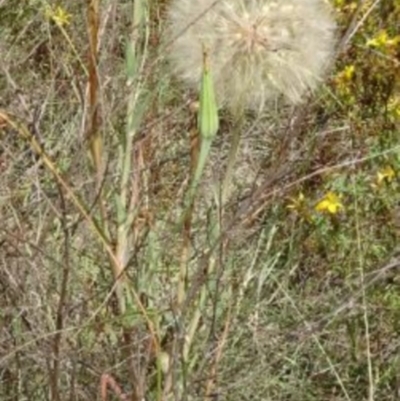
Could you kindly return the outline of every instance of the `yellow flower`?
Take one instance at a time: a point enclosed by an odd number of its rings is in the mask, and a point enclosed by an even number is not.
[[[290,198],[291,203],[287,206],[287,208],[293,210],[297,210],[297,211],[301,210],[304,204],[305,200],[304,194],[301,192],[300,192],[297,198]]]
[[[324,197],[321,201],[319,201],[315,207],[315,210],[319,212],[327,212],[331,214],[335,214],[341,209],[343,209],[343,205],[340,201],[340,197],[334,193],[330,191]]]
[[[47,7],[45,11],[45,17],[53,21],[59,26],[61,27],[65,25],[69,25],[72,16],[65,9],[58,5],[55,9],[50,7]]]
[[[355,66],[353,65],[347,65],[344,69],[337,74],[335,80],[337,88],[342,95],[346,96],[350,96],[351,94],[351,82],[354,76],[355,72]]]
[[[346,81],[350,81],[353,77],[355,72],[355,66],[353,65],[348,65],[337,75],[336,80],[340,82]]]
[[[342,73],[345,80],[349,81],[353,78],[355,70],[355,66],[353,65],[349,65],[347,66],[346,66]]]
[[[374,47],[380,49],[385,49],[385,48],[397,46],[400,42],[400,35],[390,38],[388,34],[385,30],[381,30],[374,38],[368,40],[366,44],[366,45],[370,47]]]
[[[377,172],[377,180],[378,186],[380,183],[381,185],[383,181],[391,182],[395,176],[396,175],[394,171],[391,166],[386,166],[385,168]]]

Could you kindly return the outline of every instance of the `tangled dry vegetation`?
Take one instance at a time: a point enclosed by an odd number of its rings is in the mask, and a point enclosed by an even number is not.
[[[219,127],[193,205],[185,203],[199,151],[195,103],[198,95],[169,74],[169,49],[164,36],[169,0],[88,2],[0,0],[0,400],[123,400],[222,400],[321,401],[398,400],[400,396],[400,308],[398,243],[400,223],[399,195],[400,41],[400,0],[332,0],[338,39],[334,64],[323,85],[300,106],[273,104],[261,113],[245,112],[240,127],[240,139],[227,200],[222,197],[221,190],[236,122],[223,108],[219,114]]]

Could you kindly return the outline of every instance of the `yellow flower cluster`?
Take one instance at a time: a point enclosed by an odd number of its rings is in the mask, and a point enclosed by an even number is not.
[[[341,201],[341,196],[331,191],[329,191],[314,207],[315,211],[323,213],[336,214],[341,210],[345,209]],[[289,209],[295,211],[300,214],[304,216],[308,216],[307,207],[307,203],[304,194],[301,192],[297,198],[291,198],[291,203],[286,207]]]
[[[313,208],[316,212],[325,213],[332,215],[334,215],[345,209],[342,201],[342,195],[336,193],[332,191],[328,191],[315,205]],[[290,199],[290,202],[287,208],[297,213],[297,214],[310,221],[312,220],[310,213],[309,203],[301,191],[298,196]],[[385,165],[382,169],[378,170],[372,184],[373,188],[377,189],[385,183],[391,183],[396,177],[396,173],[390,165]]]
[[[315,207],[315,210],[319,212],[327,212],[330,214],[337,214],[340,210],[344,208],[343,205],[340,200],[340,196],[339,196],[333,192],[330,191],[319,201]]]
[[[389,36],[386,30],[381,30],[379,33],[372,38],[368,40],[367,39],[366,45],[373,48],[377,49],[381,51],[387,51],[396,48],[400,43],[400,35],[399,35],[392,37]]]

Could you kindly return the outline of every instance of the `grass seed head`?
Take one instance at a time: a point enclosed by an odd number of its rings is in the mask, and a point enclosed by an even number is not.
[[[203,45],[209,49],[210,70],[213,74],[219,103],[232,109],[244,108],[258,110],[267,102],[275,100],[282,95],[289,103],[300,103],[305,92],[316,88],[323,77],[333,53],[335,41],[335,22],[327,2],[322,0],[172,0],[168,13],[168,41],[173,42],[169,51],[172,66],[177,76],[193,88],[198,89],[201,78],[202,69]]]

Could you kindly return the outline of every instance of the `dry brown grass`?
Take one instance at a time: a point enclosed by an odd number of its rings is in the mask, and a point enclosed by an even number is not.
[[[362,20],[373,3],[367,1],[353,17],[351,6],[338,16],[344,34],[356,32],[336,61],[339,73],[345,65],[356,65],[356,74],[347,84],[348,92],[338,87],[336,70],[319,94],[298,108],[273,109],[260,116],[246,115],[228,203],[221,209],[218,203],[233,127],[232,117],[222,112],[221,123],[190,223],[183,229],[178,225],[195,155],[194,117],[190,107],[197,94],[185,91],[168,73],[162,39],[165,0],[150,3],[148,24],[139,28],[132,22],[130,2],[99,3],[97,31],[95,9],[88,27],[86,4],[63,3],[71,17],[70,24],[61,27],[45,18],[42,1],[18,2],[11,0],[0,2],[0,275],[0,400],[102,400],[107,399],[185,400],[210,399],[249,400],[398,400],[399,307],[396,248],[399,234],[396,219],[399,185],[398,122],[388,110],[389,101],[398,89],[398,73],[387,61],[396,57],[364,47],[366,38],[385,28],[394,37],[397,33],[398,3],[378,1],[366,20]],[[145,54],[143,69],[130,86],[126,85],[125,41],[135,39],[139,56]],[[121,196],[121,141],[129,130],[134,131],[126,197]],[[313,207],[329,189],[343,195],[344,210],[337,215],[318,214]],[[122,198],[134,203],[125,237],[118,232],[123,225],[118,211]],[[127,103],[139,92],[141,97],[133,109],[134,123],[127,128]],[[376,173],[391,165],[396,175],[377,184]],[[291,210],[286,207],[303,192],[305,203]],[[115,291],[122,276],[131,298]],[[187,359],[185,338],[193,327]],[[184,288],[183,302],[177,302],[177,290]],[[137,32],[149,32],[148,44]],[[168,355],[170,366],[166,371],[162,364]]]

